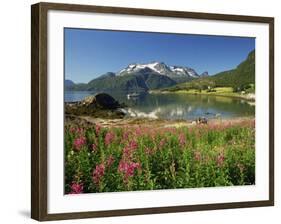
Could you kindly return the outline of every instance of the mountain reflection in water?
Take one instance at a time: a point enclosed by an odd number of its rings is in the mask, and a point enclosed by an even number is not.
[[[242,117],[255,115],[255,104],[242,99],[228,97],[204,95],[178,94],[141,94],[137,97],[132,98],[128,98],[126,93],[122,92],[106,92],[109,94],[121,103],[125,103],[128,107],[126,109],[131,116],[138,117],[158,118],[167,119],[195,119],[199,117],[213,118],[217,117],[226,118]],[[85,96],[96,94],[92,91],[65,91],[65,100],[66,102],[82,100]]]

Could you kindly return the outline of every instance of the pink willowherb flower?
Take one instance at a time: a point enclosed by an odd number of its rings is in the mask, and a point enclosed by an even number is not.
[[[92,149],[95,153],[97,150],[97,146],[94,142],[92,145]]]
[[[124,146],[123,153],[123,157],[126,158],[130,159],[131,158],[134,151],[138,148],[138,144],[135,140],[131,140],[125,148]]]
[[[182,133],[180,133],[178,139],[179,143],[182,147],[185,146],[186,142],[186,139],[184,134]]]
[[[81,127],[77,127],[76,129],[76,133],[80,135],[83,135],[85,130]]]
[[[134,140],[133,140],[129,142],[129,146],[132,151],[136,150],[138,147],[138,143]]]
[[[115,137],[115,134],[112,132],[107,132],[105,138],[105,145],[108,145],[112,143]]]
[[[106,163],[106,164],[109,168],[114,162],[115,161],[113,156],[111,155],[110,155],[107,160]]]
[[[76,132],[76,128],[74,127],[70,127],[70,131],[71,133],[75,133]]]
[[[225,158],[223,154],[224,153],[220,153],[217,157],[216,162],[217,160],[217,165],[220,166],[222,166],[224,163]]]
[[[83,193],[83,183],[79,183],[73,182],[71,185],[71,190],[70,194],[78,194]]]
[[[153,149],[148,147],[145,147],[144,152],[145,150],[146,155],[151,155],[153,153]]]
[[[97,124],[96,124],[95,129],[96,135],[100,135],[99,134],[101,130],[101,125]]]
[[[123,143],[127,141],[129,138],[129,132],[128,131],[124,131],[122,137],[122,141]]]
[[[160,149],[161,148],[166,144],[166,140],[164,138],[160,140],[162,141],[159,142]]]
[[[93,172],[93,180],[95,184],[99,185],[100,182],[102,177],[104,176],[105,171],[105,167],[103,163],[97,165],[96,166]]]
[[[83,145],[84,146],[86,143],[86,138],[83,136],[79,136],[81,137],[76,138],[74,141],[73,145],[75,150],[80,151]]]
[[[144,132],[143,127],[142,129],[139,125],[135,130],[136,137],[137,136],[142,136]]]
[[[140,168],[140,164],[138,163],[133,162],[129,162],[122,160],[121,160],[118,167],[118,171],[121,173],[123,173],[124,177],[124,181],[127,182],[128,178],[134,176],[134,173],[135,169],[139,169]]]

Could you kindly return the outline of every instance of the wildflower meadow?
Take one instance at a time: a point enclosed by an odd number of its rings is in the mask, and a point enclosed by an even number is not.
[[[65,194],[72,194],[106,192],[135,191],[186,188],[212,187],[219,186],[248,185],[255,184],[255,126],[253,120],[247,120],[237,124],[227,122],[176,128],[172,127],[153,127],[144,125],[106,128],[99,125],[87,126],[83,127],[72,125],[65,125]]]

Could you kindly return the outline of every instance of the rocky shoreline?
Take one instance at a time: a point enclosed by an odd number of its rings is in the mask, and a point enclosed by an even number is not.
[[[65,118],[65,126],[71,126],[73,125],[81,127],[91,127],[97,124],[103,127],[126,127],[130,126],[131,127],[136,127],[161,128],[177,128],[186,127],[201,126],[226,125],[224,124],[238,125],[245,122],[254,122],[255,118],[253,117],[234,118],[230,119],[211,119],[206,123],[199,123],[193,120],[167,120],[159,119],[137,118],[117,118],[113,119],[97,118],[89,116],[79,116],[67,115]]]

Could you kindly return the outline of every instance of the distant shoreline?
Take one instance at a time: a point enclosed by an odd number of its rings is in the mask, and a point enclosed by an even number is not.
[[[165,91],[155,90],[151,90],[147,92],[150,94],[182,94],[197,95],[214,96],[228,97],[233,98],[241,99],[246,100],[251,102],[255,102],[255,94],[243,94],[245,95],[234,93],[224,93],[208,92],[210,93],[204,92],[192,92],[184,90],[172,91]]]

